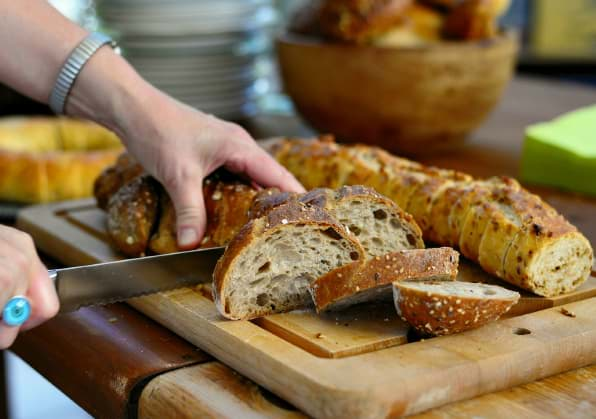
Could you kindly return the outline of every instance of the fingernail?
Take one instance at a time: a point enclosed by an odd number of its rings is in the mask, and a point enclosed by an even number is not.
[[[194,228],[186,227],[178,230],[178,245],[182,247],[193,246],[198,240],[198,236],[197,232]]]

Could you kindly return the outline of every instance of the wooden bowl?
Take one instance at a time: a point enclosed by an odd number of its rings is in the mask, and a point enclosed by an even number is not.
[[[336,44],[294,34],[282,34],[276,41],[282,80],[299,113],[318,131],[335,134],[340,141],[371,143],[402,154],[418,154],[451,148],[462,143],[468,133],[478,126],[495,106],[512,75],[517,51],[517,40],[514,34],[506,33],[493,40],[477,42],[445,42],[431,46],[398,48]]]

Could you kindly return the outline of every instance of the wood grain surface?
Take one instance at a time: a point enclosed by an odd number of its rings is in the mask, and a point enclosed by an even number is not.
[[[140,392],[146,382],[154,376],[174,369],[212,360],[212,358],[169,331],[157,325],[149,319],[124,304],[116,304],[109,307],[84,308],[74,313],[61,315],[31,331],[21,334],[11,349],[93,416],[107,419],[128,417],[136,392]]]
[[[465,147],[453,152],[433,155],[422,158],[423,163],[462,170],[477,176],[489,176],[497,174],[517,175],[524,128],[529,124],[549,119],[574,108],[596,102],[596,90],[574,85],[518,78],[511,85],[498,109],[482,128],[475,133]],[[479,397],[468,401],[450,404],[430,412],[420,417],[485,417],[489,418],[516,417],[594,417],[596,366],[580,369],[512,389]],[[580,352],[595,348],[594,341],[579,346],[571,344],[569,336],[556,346],[544,344],[539,345],[540,350],[524,352],[529,364],[513,365],[504,358],[499,358],[498,365],[491,365],[503,376],[517,375],[520,380],[534,380],[535,376],[521,377],[532,365],[538,365],[543,375],[551,374],[557,367],[572,368],[568,363],[553,365],[547,362],[543,351],[564,351],[566,357],[585,362]],[[595,199],[544,188],[530,188],[537,192],[582,230],[592,243],[596,243]],[[273,135],[304,135],[310,132],[293,116],[284,117],[263,115],[251,121],[250,130],[257,137],[267,137]],[[201,386],[191,387],[188,381],[180,380],[180,386],[188,397],[169,410],[161,410],[165,417],[180,416],[186,407],[209,402],[213,393],[205,393]],[[142,402],[158,401],[147,405],[148,409],[159,409],[161,399],[158,393],[176,385],[176,371],[164,374],[173,378],[161,380],[162,386],[152,386],[154,397],[148,398],[143,393]],[[112,253],[111,249],[99,247],[94,255],[73,251],[62,256],[72,263],[90,263]],[[545,313],[555,317],[541,320],[541,326],[551,321],[563,317],[558,308],[500,322],[513,322]],[[231,398],[238,391],[246,391],[227,386],[223,378],[216,383],[223,392],[233,388]],[[546,328],[539,338],[545,341],[558,333]],[[453,380],[459,383],[461,376],[458,364],[452,366]],[[489,370],[479,367],[470,367],[477,379]],[[398,382],[387,382],[387,388],[411,390]],[[534,341],[537,331],[533,328],[530,335],[515,335],[522,339]],[[83,234],[88,244],[95,245],[104,241]],[[496,341],[495,353],[499,352],[505,343]],[[41,239],[48,244],[51,238],[40,231]],[[483,388],[479,391],[495,391],[498,382],[490,388]],[[403,350],[416,344],[381,351]],[[327,360],[337,365],[351,358],[340,360]],[[26,359],[35,359],[39,354],[30,353]],[[584,337],[593,339],[591,332],[585,332]],[[428,358],[434,360],[433,356],[442,351],[438,349]],[[247,339],[258,341],[260,334]],[[472,392],[468,391],[462,397],[471,397]],[[211,407],[223,417],[222,410]],[[252,360],[261,366],[261,358]],[[319,403],[314,393],[312,403]],[[45,341],[39,344],[47,347],[49,342]],[[61,363],[59,356],[56,361],[58,367]],[[230,357],[239,355],[237,350]],[[437,379],[446,379],[440,374]],[[473,379],[469,386],[476,385]],[[217,399],[226,402],[226,397]]]
[[[181,419],[190,419],[198,416],[226,418],[293,418],[304,417],[291,406],[270,395],[267,391],[241,376],[219,362],[212,362],[166,373],[152,381],[143,392],[139,401],[139,419],[147,419],[173,417]],[[410,416],[414,419],[450,419],[473,418],[491,419],[514,418],[534,419],[563,418],[586,419],[593,418],[596,410],[596,366],[589,366],[506,390],[447,405],[422,414]]]
[[[148,419],[177,418],[177,419],[206,418],[264,418],[291,419],[306,418],[306,416],[287,403],[253,383],[219,362],[210,362],[194,367],[180,369],[173,374],[168,373],[154,379],[144,390],[139,401],[139,418]]]
[[[324,358],[308,352],[283,335],[277,335],[253,322],[224,320],[218,314],[211,300],[197,289],[184,288],[128,301],[131,305],[233,368],[309,414],[318,417],[377,417],[396,414],[412,414],[455,401],[506,388],[596,362],[596,298],[568,304],[564,306],[576,314],[575,318],[567,317],[555,308],[508,319],[463,334],[402,345],[337,359]],[[82,203],[34,207],[24,211],[19,218],[18,225],[32,234],[39,246],[70,265],[115,259],[114,254],[99,230],[88,223],[94,212],[87,201],[82,206],[85,217],[73,216]],[[392,390],[397,386],[400,392]]]

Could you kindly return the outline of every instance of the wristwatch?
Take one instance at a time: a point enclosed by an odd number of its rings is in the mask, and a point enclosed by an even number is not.
[[[57,114],[63,114],[67,99],[77,77],[89,59],[104,45],[110,45],[119,55],[120,51],[115,41],[105,34],[98,32],[93,32],[88,35],[72,52],[61,69],[58,76],[49,98],[49,105],[53,112]]]

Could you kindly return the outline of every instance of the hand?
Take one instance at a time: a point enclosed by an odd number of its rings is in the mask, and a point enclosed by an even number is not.
[[[13,343],[19,331],[30,329],[51,318],[57,314],[59,306],[58,300],[54,286],[48,274],[47,270],[38,257],[32,240],[30,236],[22,232],[12,228],[0,225],[0,308],[3,308],[9,299],[18,295],[26,296],[30,302],[32,311],[29,320],[20,327],[10,327],[0,322],[0,349],[6,349]]]
[[[204,178],[220,166],[224,166],[230,171],[246,175],[259,185],[267,187],[275,186],[283,190],[302,192],[303,188],[292,175],[256,144],[250,135],[238,125],[223,121],[182,104],[163,94],[156,92],[156,98],[149,109],[139,118],[131,118],[128,114],[124,124],[123,140],[132,154],[139,160],[146,170],[157,178],[165,187],[173,201],[177,215],[178,244],[182,249],[195,247],[202,237],[206,227],[206,213],[202,191],[202,183]]]
[[[178,246],[183,250],[198,246],[206,227],[206,213],[202,193],[202,183],[204,178],[220,166],[224,166],[232,172],[245,175],[261,186],[278,188],[286,191],[303,192],[303,188],[292,175],[257,145],[248,133],[235,124],[223,121],[187,106],[166,95],[142,79],[126,61],[116,55],[108,48],[102,48],[88,62],[78,78],[70,94],[66,108],[67,114],[89,118],[111,129],[120,137],[131,154],[136,157],[146,170],[163,184],[172,199],[177,215]]]

